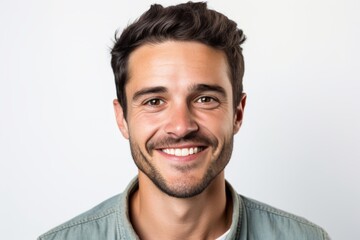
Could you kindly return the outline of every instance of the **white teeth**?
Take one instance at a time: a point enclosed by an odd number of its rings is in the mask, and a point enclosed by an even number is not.
[[[190,155],[195,154],[201,151],[202,150],[198,147],[193,147],[195,148],[172,148],[162,149],[162,151],[166,153],[166,154],[178,156],[186,156]]]
[[[175,149],[175,156],[182,156],[182,152],[181,149]]]
[[[190,155],[189,154],[189,150],[185,148],[184,147],[181,151],[181,155],[184,156]]]

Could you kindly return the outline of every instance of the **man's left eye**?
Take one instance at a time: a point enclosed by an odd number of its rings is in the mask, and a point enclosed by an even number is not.
[[[201,96],[203,97],[199,97],[196,101],[196,102],[203,103],[207,103],[215,101],[216,100],[212,97],[206,96]]]

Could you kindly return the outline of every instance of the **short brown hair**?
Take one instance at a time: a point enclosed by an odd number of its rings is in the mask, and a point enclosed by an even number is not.
[[[129,56],[135,49],[144,44],[149,43],[160,43],[168,40],[191,41],[196,41],[218,49],[223,50],[226,54],[229,67],[234,100],[233,104],[235,109],[240,102],[243,89],[242,79],[244,74],[244,63],[241,45],[245,40],[245,36],[242,30],[237,28],[237,24],[222,14],[213,10],[208,9],[206,3],[196,2],[198,3],[190,2],[164,8],[164,7],[158,4],[153,5],[136,21],[124,29],[119,38],[115,32],[115,43],[111,53],[111,65],[114,73],[117,95],[118,100],[123,109],[125,119],[127,115],[127,105],[125,88],[128,78],[128,62]]]

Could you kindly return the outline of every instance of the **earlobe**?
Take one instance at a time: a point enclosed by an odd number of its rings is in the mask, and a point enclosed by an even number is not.
[[[239,130],[241,126],[243,118],[245,105],[246,105],[246,100],[247,96],[246,93],[242,93],[241,99],[239,104],[236,108],[234,118],[234,132],[232,133],[236,134]]]
[[[113,101],[113,105],[115,113],[117,124],[121,132],[124,137],[124,138],[129,139],[129,135],[128,126],[126,119],[125,120],[123,109],[117,99],[114,99]]]

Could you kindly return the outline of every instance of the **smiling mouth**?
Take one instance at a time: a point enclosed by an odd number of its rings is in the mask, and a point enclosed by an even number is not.
[[[187,156],[198,153],[204,150],[206,148],[202,147],[193,147],[191,148],[167,148],[160,150],[163,152],[170,155],[177,156]]]

